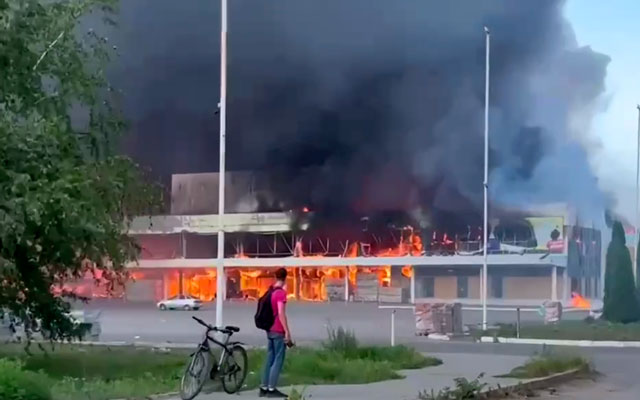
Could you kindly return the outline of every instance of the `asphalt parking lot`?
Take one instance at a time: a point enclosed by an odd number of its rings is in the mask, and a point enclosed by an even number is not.
[[[193,343],[201,338],[203,328],[190,318],[193,314],[213,324],[215,320],[215,303],[207,303],[200,311],[160,311],[152,303],[127,303],[113,300],[109,301],[95,301],[84,307],[92,311],[101,310],[102,341],[133,341]],[[294,337],[300,343],[318,342],[325,339],[328,326],[341,327],[354,331],[361,341],[369,343],[388,343],[390,339],[392,309],[379,309],[377,304],[357,303],[323,303],[291,302],[288,306],[289,319]],[[253,320],[256,303],[251,301],[229,301],[224,304],[224,324],[241,327],[238,339],[250,344],[262,344],[264,333],[256,329]],[[416,338],[414,317],[411,309],[397,309],[395,319],[396,339],[398,343],[409,343],[420,339]],[[515,311],[489,311],[488,316],[489,323],[515,323],[516,315]],[[463,311],[463,324],[477,324],[481,322],[481,313],[477,311]],[[540,321],[542,317],[536,312],[521,312],[522,321]],[[583,313],[566,314],[567,318],[584,318]]]

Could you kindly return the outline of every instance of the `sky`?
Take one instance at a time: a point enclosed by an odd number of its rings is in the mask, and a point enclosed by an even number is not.
[[[589,46],[594,50],[608,55],[612,58],[608,68],[607,83],[607,92],[604,97],[602,107],[596,116],[589,135],[594,143],[592,150],[592,164],[602,188],[613,193],[617,200],[616,211],[626,217],[632,222],[635,218],[635,192],[638,119],[637,105],[640,101],[640,0],[569,0],[566,7],[566,16],[572,23],[579,45]]]

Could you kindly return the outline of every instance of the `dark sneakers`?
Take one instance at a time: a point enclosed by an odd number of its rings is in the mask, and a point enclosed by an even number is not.
[[[267,397],[268,390],[263,388],[260,388],[259,391],[259,397]]]
[[[267,390],[266,397],[269,398],[275,398],[288,399],[288,395],[285,394],[281,392],[277,389]]]

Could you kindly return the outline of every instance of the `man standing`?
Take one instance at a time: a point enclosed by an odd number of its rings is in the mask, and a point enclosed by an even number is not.
[[[270,289],[271,293],[271,306],[274,316],[274,323],[267,333],[268,344],[267,346],[268,352],[263,374],[262,383],[259,393],[260,397],[277,398],[287,398],[288,396],[277,389],[277,384],[283,365],[287,346],[292,345],[292,341],[286,314],[286,303],[287,299],[286,288],[286,282],[287,272],[285,268],[280,268],[275,272],[276,282]]]

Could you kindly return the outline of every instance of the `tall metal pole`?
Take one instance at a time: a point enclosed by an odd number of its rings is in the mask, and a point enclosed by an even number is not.
[[[634,243],[635,253],[635,259],[632,264],[635,266],[634,271],[634,276],[637,281],[638,264],[637,266],[638,254],[638,241],[640,237],[640,231],[639,233],[640,225],[640,105],[637,105],[638,115],[637,147],[636,177],[635,221],[635,225],[636,235],[635,237],[636,243]]]
[[[489,88],[490,66],[490,33],[489,28],[485,26],[484,28],[486,40],[485,79],[485,104],[484,127],[484,180],[483,184],[484,188],[483,233],[483,267],[481,281],[482,279],[482,324],[483,330],[487,330],[487,298],[488,264],[488,176],[489,164],[488,166],[489,150]]]
[[[219,111],[220,115],[219,138],[219,168],[218,213],[217,256],[217,288],[216,311],[216,326],[220,327],[223,326],[223,303],[225,286],[224,281],[224,218],[225,208],[225,184],[226,162],[226,102],[227,78],[227,0],[221,0],[221,24],[220,77],[220,96]]]

